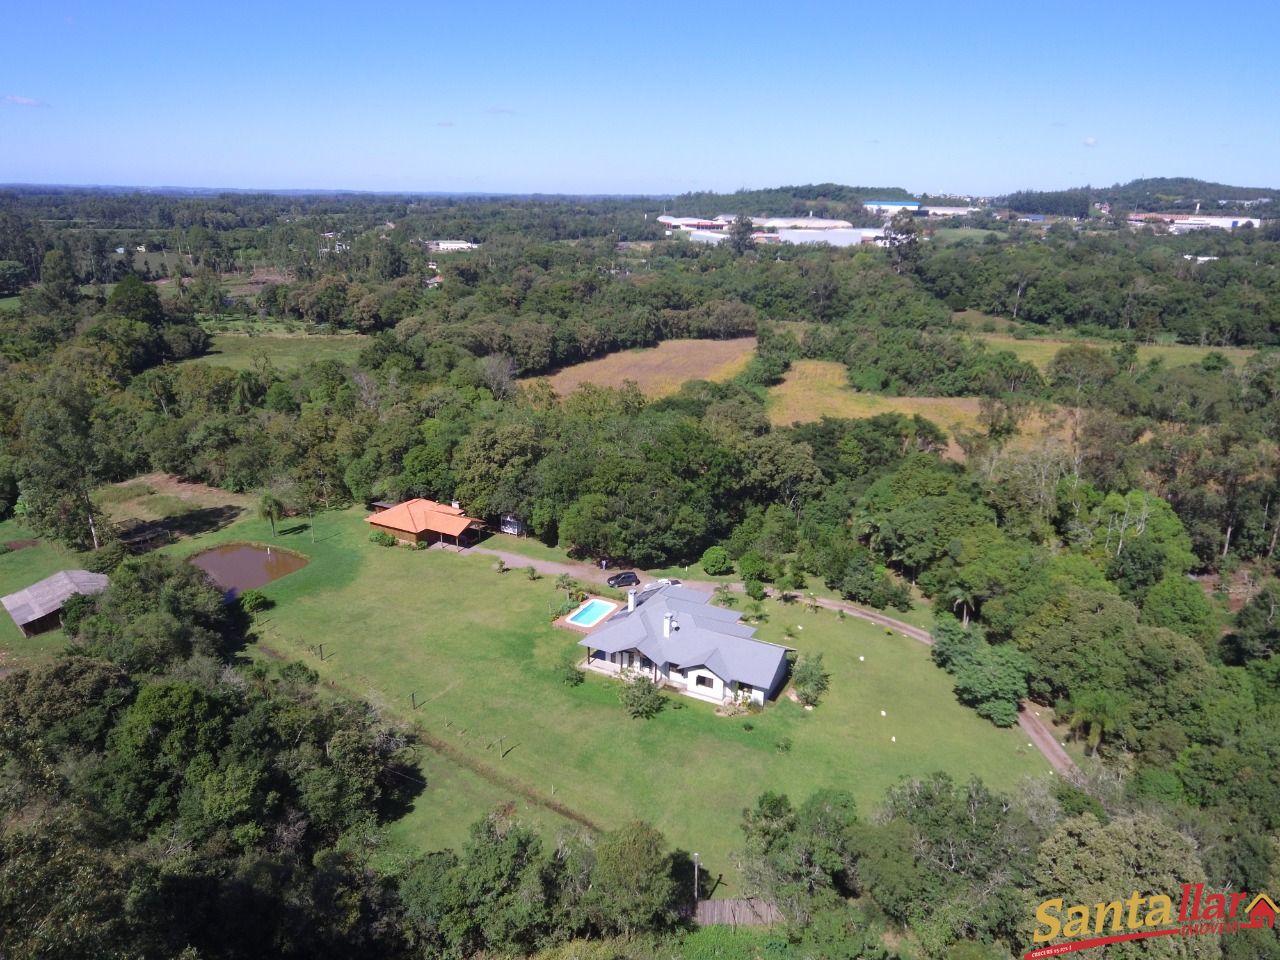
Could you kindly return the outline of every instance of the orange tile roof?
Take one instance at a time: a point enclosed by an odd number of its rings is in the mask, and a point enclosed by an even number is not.
[[[467,515],[459,509],[427,499],[417,498],[402,503],[366,518],[366,522],[379,526],[417,535],[427,531],[456,537],[473,525],[482,522]]]

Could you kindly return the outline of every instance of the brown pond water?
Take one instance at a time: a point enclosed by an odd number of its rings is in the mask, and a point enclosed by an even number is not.
[[[212,579],[232,596],[244,590],[253,589],[292,573],[307,565],[308,559],[292,552],[245,544],[233,544],[207,550],[192,557],[191,562],[209,574]]]

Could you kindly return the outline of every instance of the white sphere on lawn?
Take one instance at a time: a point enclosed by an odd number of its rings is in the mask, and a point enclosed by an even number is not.
[[[880,714],[882,717],[886,717],[888,713],[884,710],[880,710]]]

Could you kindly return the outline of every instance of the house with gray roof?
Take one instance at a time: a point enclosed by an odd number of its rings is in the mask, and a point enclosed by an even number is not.
[[[60,625],[60,612],[70,597],[78,594],[91,595],[104,591],[109,583],[108,576],[81,570],[60,571],[17,592],[0,598],[0,602],[26,637]]]
[[[736,612],[712,605],[708,594],[676,585],[663,585],[643,591],[629,591],[627,604],[579,643],[588,649],[586,668],[609,674],[633,673],[647,676],[658,684],[671,686],[689,695],[713,702],[747,701],[762,705],[777,692],[787,673],[787,648],[753,638],[756,629],[740,622]]]

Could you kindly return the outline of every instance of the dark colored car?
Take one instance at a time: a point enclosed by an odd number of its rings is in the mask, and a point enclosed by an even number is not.
[[[608,585],[616,588],[634,586],[639,584],[640,580],[637,574],[631,571],[626,571],[614,575],[607,580]]]

